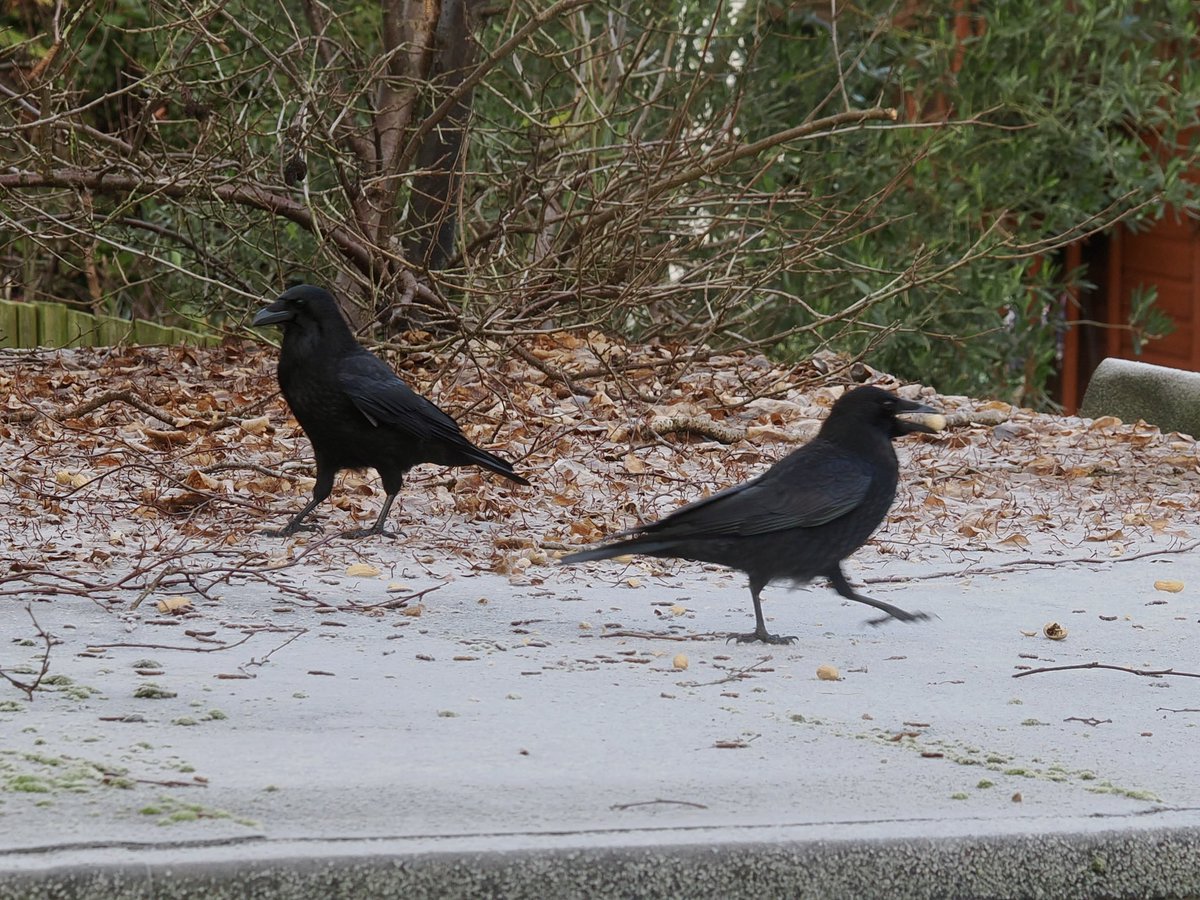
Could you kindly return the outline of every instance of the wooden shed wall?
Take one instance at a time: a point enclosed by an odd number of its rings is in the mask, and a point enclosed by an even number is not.
[[[1122,229],[1110,256],[1111,273],[1108,302],[1111,322],[1127,322],[1130,312],[1132,295],[1140,287],[1154,286],[1157,290],[1157,307],[1173,321],[1174,329],[1170,334],[1144,345],[1139,356],[1135,354],[1131,335],[1125,330],[1110,331],[1109,355],[1191,370],[1200,370],[1200,333],[1197,329],[1197,312],[1200,307],[1200,280],[1197,269],[1200,264],[1200,247],[1194,222],[1170,215],[1146,232],[1132,233]]]
[[[1085,324],[1071,326],[1064,341],[1059,399],[1067,413],[1076,412],[1093,370],[1106,355],[1200,372],[1200,223],[1170,213],[1148,230],[1133,232],[1121,225],[1109,234],[1067,249],[1067,267],[1086,266],[1086,279],[1097,286],[1092,294],[1074,295],[1069,319],[1101,322],[1117,327],[1101,328]],[[1157,289],[1157,307],[1171,319],[1175,328],[1169,335],[1143,343],[1136,353],[1132,336],[1121,324],[1128,323],[1134,291],[1151,286]]]

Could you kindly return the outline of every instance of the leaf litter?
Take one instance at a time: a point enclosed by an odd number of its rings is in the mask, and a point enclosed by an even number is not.
[[[540,584],[558,555],[759,473],[816,432],[830,404],[856,381],[870,382],[937,406],[947,414],[949,430],[897,442],[904,477],[888,521],[862,555],[943,560],[955,554],[1002,564],[1048,543],[1058,555],[1100,560],[1183,544],[1200,517],[1195,442],[1145,424],[1040,414],[1001,402],[942,395],[826,353],[790,367],[747,353],[719,354],[671,344],[626,345],[599,334],[538,334],[524,355],[506,354],[500,346],[474,345],[468,355],[430,346],[382,352],[410,385],[453,414],[471,440],[509,458],[534,487],[516,488],[479,470],[419,466],[411,472],[389,523],[399,539],[340,540],[338,534],[373,522],[384,495],[374,472],[344,472],[317,517],[324,532],[283,539],[263,535],[304,504],[314,481],[311,448],[276,389],[276,350],[249,342],[229,342],[218,348],[85,348],[56,351],[0,351],[0,598],[75,593],[112,602],[183,588],[199,594],[234,579],[252,577],[278,586],[289,602],[321,604],[278,574],[303,559],[330,574],[390,580],[490,570],[521,584]],[[643,572],[662,576],[688,563],[640,559]],[[641,584],[626,572],[621,585]]]

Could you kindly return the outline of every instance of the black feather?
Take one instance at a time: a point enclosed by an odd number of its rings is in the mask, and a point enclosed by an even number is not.
[[[882,609],[888,616],[906,620],[925,618],[854,592],[841,571],[840,562],[865,543],[884,518],[893,501],[898,483],[898,464],[891,440],[913,431],[931,431],[923,425],[897,418],[897,413],[934,411],[875,387],[862,387],[844,394],[834,405],[817,437],[753,479],[687,505],[660,519],[620,533],[614,542],[564,557],[564,564],[635,554],[718,563],[748,573],[756,618],[756,631],[736,638],[769,642],[791,641],[767,633],[761,610],[760,591],[777,578],[800,584],[825,575],[842,596]]]
[[[330,494],[336,473],[342,469],[373,468],[380,474],[387,497],[375,525],[363,533],[381,533],[393,500],[402,487],[404,474],[418,463],[434,463],[446,466],[479,465],[521,485],[528,484],[507,461],[470,443],[451,416],[409,388],[387,365],[360,345],[345,322],[332,295],[318,286],[300,285],[289,289],[256,316],[253,325],[279,324],[284,330],[277,374],[282,393],[313,446],[318,471],[312,501],[278,533],[291,534],[300,528],[305,517]]]

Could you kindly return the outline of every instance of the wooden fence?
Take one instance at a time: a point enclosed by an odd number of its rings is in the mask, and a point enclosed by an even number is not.
[[[110,316],[94,315],[62,304],[0,301],[0,348],[111,346],[122,344],[163,345],[186,344],[211,347],[220,343],[221,337],[175,327],[170,327],[139,319],[128,320]]]

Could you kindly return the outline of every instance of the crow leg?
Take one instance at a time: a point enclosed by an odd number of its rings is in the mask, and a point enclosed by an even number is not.
[[[789,644],[798,640],[797,636],[783,636],[772,634],[767,631],[761,606],[760,593],[767,583],[752,577],[750,581],[750,587],[754,608],[756,623],[756,628],[754,632],[743,634],[735,633],[728,636],[727,641],[736,641],[740,643],[750,643],[756,641],[760,641],[767,644]]]
[[[397,495],[396,493],[388,493],[376,521],[372,527],[344,532],[342,536],[349,538],[357,538],[378,535],[396,536],[391,532],[386,530],[385,525],[392,505]]]
[[[269,530],[264,533],[270,536],[279,537],[289,536],[300,530],[318,530],[319,526],[311,524],[307,525],[302,524],[303,520],[323,501],[328,498],[332,490],[336,470],[323,470],[318,463],[317,477],[311,501],[281,529]]]
[[[892,605],[858,593],[851,587],[839,565],[834,567],[826,576],[832,586],[842,597],[871,606],[888,614],[874,619],[867,620],[869,624],[876,625],[882,624],[892,618],[909,622],[929,619],[929,615],[924,613],[911,613]]]

